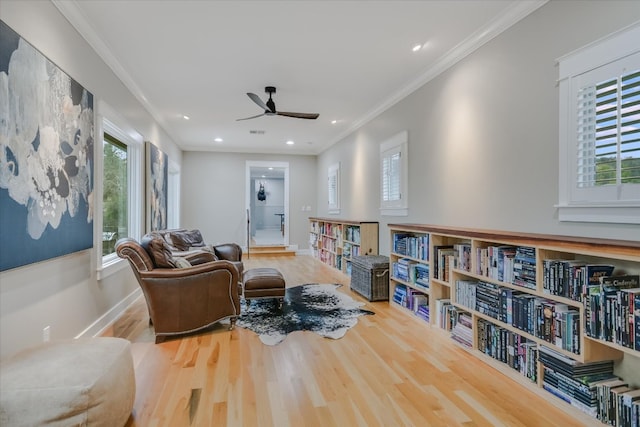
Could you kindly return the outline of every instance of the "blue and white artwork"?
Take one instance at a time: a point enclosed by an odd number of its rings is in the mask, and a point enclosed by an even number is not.
[[[4,22],[0,21],[0,272],[9,269],[87,249],[93,247],[93,172],[94,128],[93,95],[23,39]]]
[[[148,227],[149,231],[162,230],[167,228],[168,190],[168,156],[151,143],[147,141],[147,173]]]

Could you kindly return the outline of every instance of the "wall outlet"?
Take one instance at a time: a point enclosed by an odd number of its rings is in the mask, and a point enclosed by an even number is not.
[[[50,326],[47,326],[43,328],[43,342],[47,342],[50,341]]]

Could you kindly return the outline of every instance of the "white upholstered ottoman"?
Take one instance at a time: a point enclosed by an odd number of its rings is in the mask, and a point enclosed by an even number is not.
[[[50,342],[21,352],[0,363],[0,426],[103,426],[116,427],[125,425],[133,408],[135,393],[135,379],[130,344],[126,339],[101,337],[97,338]]]

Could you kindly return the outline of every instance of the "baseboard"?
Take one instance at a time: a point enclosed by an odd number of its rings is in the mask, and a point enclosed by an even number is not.
[[[137,287],[136,289],[100,317],[78,335],[75,338],[93,337],[100,336],[107,327],[108,327],[123,314],[125,310],[135,302],[138,298],[142,296],[142,292],[140,287]]]

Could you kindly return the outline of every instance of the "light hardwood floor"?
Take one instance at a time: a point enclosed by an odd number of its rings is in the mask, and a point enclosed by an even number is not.
[[[253,332],[240,328],[230,332],[222,325],[215,326],[210,331],[156,345],[143,299],[139,299],[104,335],[123,337],[132,342],[137,387],[134,411],[126,426],[293,426],[577,426],[589,421],[577,419],[487,365],[452,342],[443,331],[428,326],[385,302],[366,303],[376,315],[359,317],[359,323],[340,340],[325,339],[311,332],[294,332],[277,346],[264,346]],[[349,278],[308,256],[291,257],[264,257],[245,260],[245,268],[268,266],[277,268],[284,274],[288,287],[306,283],[343,283],[343,291],[362,301],[366,301],[348,289]]]

